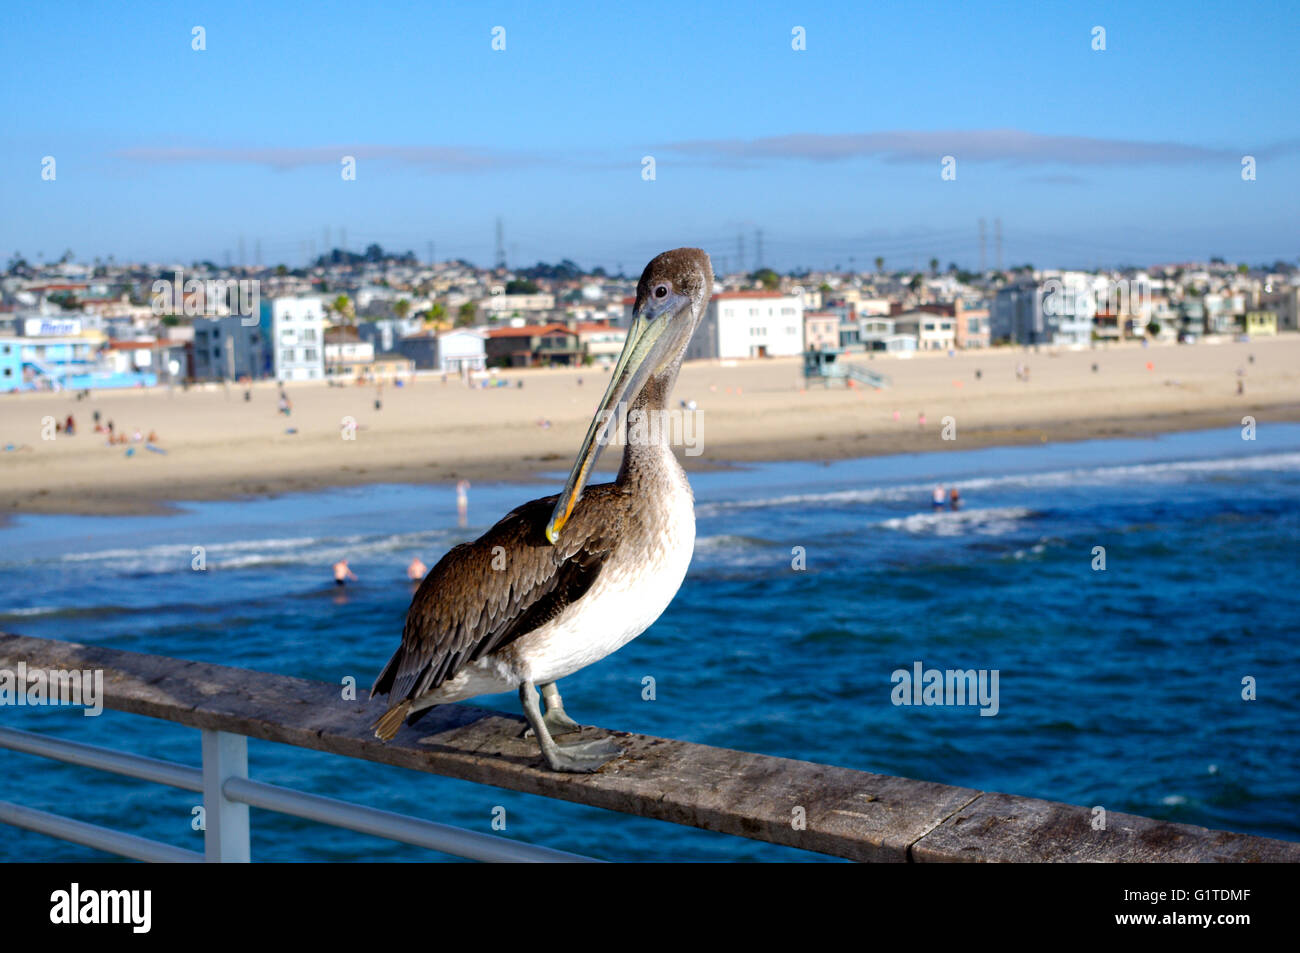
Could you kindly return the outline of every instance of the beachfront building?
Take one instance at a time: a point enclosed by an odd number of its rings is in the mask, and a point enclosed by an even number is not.
[[[1205,334],[1214,334],[1229,335],[1238,333],[1241,317],[1246,311],[1245,295],[1240,294],[1228,294],[1213,293],[1202,296]]]
[[[501,367],[523,367],[578,364],[581,360],[582,350],[576,331],[559,322],[543,325],[526,325],[514,327],[495,328],[487,332],[485,346],[488,365]]]
[[[193,324],[192,371],[195,380],[237,380],[243,378],[255,379],[267,375],[270,360],[261,326],[257,324],[247,324],[241,315],[210,318],[195,318]]]
[[[351,327],[335,327],[324,331],[324,364],[325,376],[333,378],[353,378],[369,376],[375,357],[374,345],[368,341],[362,340],[356,329]]]
[[[23,376],[21,354],[21,344],[12,338],[0,338],[0,393],[20,389],[23,382]]]
[[[1275,290],[1262,292],[1259,301],[1260,307],[1274,312],[1277,316],[1278,331],[1300,331],[1300,285],[1283,286]]]
[[[79,390],[87,388],[111,388],[155,385],[157,376],[150,372],[116,373],[110,365],[102,361],[99,351],[103,340],[102,334],[84,329],[81,319],[39,314],[15,315],[9,325],[16,333],[0,337],[0,391],[29,390]]]
[[[1278,316],[1274,312],[1265,310],[1254,310],[1245,313],[1243,319],[1243,329],[1246,334],[1253,337],[1258,336],[1275,336],[1278,332]]]
[[[423,329],[423,319],[416,317],[409,317],[405,319],[387,318],[359,323],[356,328],[361,340],[371,342],[376,353],[388,352],[397,350],[397,342],[404,337],[420,333]]]
[[[1041,280],[1025,280],[1007,285],[998,290],[990,315],[990,333],[993,340],[1021,344],[1044,344],[1060,346],[1085,346],[1091,342],[1099,290],[1104,293],[1106,279],[1078,272],[1062,272],[1050,275]]]
[[[402,354],[391,352],[375,354],[368,373],[372,380],[379,382],[388,382],[407,379],[412,375],[415,369],[414,360]]]
[[[268,370],[273,378],[280,381],[322,380],[324,376],[323,340],[324,332],[324,310],[322,297],[314,296],[285,297],[261,301],[260,326],[269,351],[270,363]]]
[[[837,349],[839,344],[840,315],[830,311],[804,311],[804,351]]]
[[[626,329],[607,322],[586,322],[576,324],[574,328],[586,360],[604,366],[614,364],[622,350],[626,337]]]
[[[979,298],[958,296],[954,301],[953,315],[956,347],[963,349],[987,348],[990,344],[989,313],[988,301]]]
[[[800,355],[803,350],[803,306],[799,296],[775,291],[738,291],[715,294],[709,303],[704,316],[689,345],[685,356],[686,360],[753,358]]]
[[[860,335],[862,347],[867,351],[893,353],[912,352],[917,349],[917,340],[915,336],[901,333],[897,330],[895,318],[876,315],[862,317],[860,324]]]
[[[912,338],[916,341],[918,350],[948,350],[956,347],[955,317],[928,310],[914,310],[895,315],[893,319],[895,334]]]

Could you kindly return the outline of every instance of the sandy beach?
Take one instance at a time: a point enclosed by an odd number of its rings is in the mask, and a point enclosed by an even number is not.
[[[67,393],[0,396],[0,446],[14,447],[0,454],[0,513],[124,514],[157,511],[169,502],[296,492],[329,486],[384,482],[440,483],[458,479],[523,481],[568,467],[609,378],[600,368],[500,371],[509,387],[474,390],[436,375],[385,388],[377,411],[375,386],[287,385],[293,413],[279,414],[277,384],[260,381],[245,402],[243,388],[222,386],[98,392],[82,402]],[[687,470],[750,461],[839,458],[1132,435],[1233,425],[1249,414],[1260,422],[1300,419],[1300,335],[1252,341],[1155,346],[1119,345],[1079,352],[1010,350],[853,359],[891,377],[890,389],[806,387],[797,358],[684,365],[673,399],[694,400],[702,414],[702,454],[682,457]],[[94,410],[129,434],[157,432],[160,454],[141,445],[111,446],[92,429]],[[43,419],[72,413],[77,423],[76,435],[42,439]],[[608,473],[617,468],[618,451],[610,449],[600,463]],[[956,439],[943,440],[944,417],[954,418]],[[355,440],[344,440],[345,418],[355,419]],[[1018,380],[1016,366],[1025,364],[1029,380]],[[1237,395],[1239,371],[1246,393]]]

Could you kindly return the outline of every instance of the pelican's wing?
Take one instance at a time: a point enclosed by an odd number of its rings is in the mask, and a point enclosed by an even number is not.
[[[455,546],[436,564],[420,586],[409,609],[401,644],[373,685],[371,695],[389,693],[389,711],[438,687],[467,663],[496,650],[553,619],[588,590],[600,572],[623,525],[622,490],[611,483],[589,487],[555,546],[544,535],[557,498],[553,496],[526,503],[509,514],[476,541]]]

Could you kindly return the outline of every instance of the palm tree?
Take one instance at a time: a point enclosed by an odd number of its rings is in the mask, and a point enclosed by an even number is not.
[[[932,257],[929,262],[930,266],[930,270],[932,275],[937,275],[939,263],[938,259]]]
[[[350,298],[346,294],[341,294],[326,306],[337,318],[341,323],[352,324],[355,317],[355,312],[353,304]]]
[[[884,257],[877,256],[874,260],[876,268],[878,274],[883,274]]]

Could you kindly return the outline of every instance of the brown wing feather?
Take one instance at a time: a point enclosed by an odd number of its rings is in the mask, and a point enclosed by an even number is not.
[[[400,646],[374,683],[370,695],[389,693],[389,710],[439,687],[465,664],[497,650],[559,615],[590,588],[620,534],[628,504],[628,493],[612,483],[588,487],[555,546],[546,541],[545,528],[555,504],[556,496],[530,501],[510,513],[476,541],[455,546],[430,571],[412,599]]]

